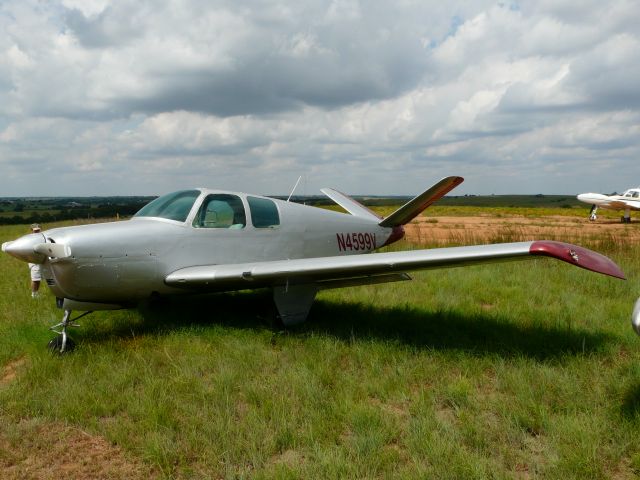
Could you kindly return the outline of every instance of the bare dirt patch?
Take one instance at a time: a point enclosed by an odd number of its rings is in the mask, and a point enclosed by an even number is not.
[[[2,479],[56,479],[60,478],[71,479],[143,479],[156,478],[158,474],[138,460],[129,458],[118,446],[113,445],[103,438],[60,423],[41,420],[24,420],[16,424],[6,417],[0,417],[0,468]]]
[[[3,367],[0,376],[0,386],[7,385],[15,379],[18,371],[22,368],[26,361],[24,357],[20,357],[10,362]]]
[[[545,239],[597,245],[606,243],[613,244],[640,244],[640,223],[624,224],[618,221],[606,219],[590,222],[587,218],[557,216],[531,217],[503,215],[505,216],[477,216],[469,217],[447,216],[430,218],[426,217],[419,217],[405,227],[405,238],[411,243],[444,245],[449,244],[479,244],[499,242],[524,241]]]
[[[291,449],[290,449],[273,456],[270,460],[269,464],[275,465],[280,464],[285,465],[290,468],[295,468],[304,462],[305,458],[303,454]]]

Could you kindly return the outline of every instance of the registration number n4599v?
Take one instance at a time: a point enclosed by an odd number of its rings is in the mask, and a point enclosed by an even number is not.
[[[364,233],[361,232],[357,233],[336,233],[338,248],[341,251],[357,251],[376,250],[376,236],[372,233]]]

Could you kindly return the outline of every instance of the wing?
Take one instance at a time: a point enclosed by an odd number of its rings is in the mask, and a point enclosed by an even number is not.
[[[545,256],[561,260],[576,266],[607,275],[624,279],[624,274],[612,260],[600,254],[578,246],[552,241],[535,241],[512,243],[369,254],[271,261],[240,264],[195,266],[178,270],[166,276],[165,283],[170,286],[192,289],[213,290],[234,290],[293,284],[313,284],[319,288],[331,288],[339,286],[375,283],[408,279],[404,272],[418,270],[441,268],[532,258]]]
[[[640,200],[635,199],[631,199],[627,200],[626,198],[618,198],[614,199],[610,199],[605,203],[599,206],[606,209],[623,210],[629,209],[632,210],[640,210]]]
[[[635,205],[631,205],[627,202],[623,200],[611,200],[603,207],[613,209],[620,210],[630,208],[634,209]]]
[[[628,200],[624,202],[625,206],[625,207],[622,208],[633,210],[635,211],[640,210],[640,200],[634,199],[636,200]]]

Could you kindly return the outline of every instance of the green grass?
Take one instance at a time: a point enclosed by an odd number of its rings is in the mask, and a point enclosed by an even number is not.
[[[265,292],[202,296],[174,300],[160,308],[96,313],[81,321],[82,327],[72,332],[79,345],[74,353],[60,358],[46,352],[47,326],[61,316],[48,292],[39,302],[29,299],[27,266],[5,255],[0,256],[0,374],[19,359],[14,379],[0,381],[0,466],[10,465],[31,454],[43,427],[65,425],[104,439],[147,468],[138,478],[633,478],[640,468],[637,434],[640,424],[640,341],[629,326],[630,311],[640,291],[640,254],[637,248],[609,244],[607,253],[619,263],[630,280],[622,282],[545,259],[412,274],[415,281],[321,292],[306,323],[286,331],[274,330],[264,316],[273,309]],[[0,242],[24,234],[25,226],[0,228]]]

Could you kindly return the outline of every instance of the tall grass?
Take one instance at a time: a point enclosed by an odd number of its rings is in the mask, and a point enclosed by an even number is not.
[[[423,247],[459,246],[481,244],[520,242],[541,239],[577,243],[586,247],[607,251],[626,250],[637,243],[637,231],[618,231],[586,232],[577,228],[573,230],[565,228],[536,234],[532,234],[530,229],[523,226],[506,224],[494,229],[489,233],[471,228],[452,229],[443,237],[434,238],[430,233],[429,227],[433,222],[427,222],[423,224],[417,224],[411,231],[409,243]]]
[[[546,259],[415,273],[414,281],[321,292],[307,323],[285,331],[274,328],[268,317],[273,308],[268,293],[255,292],[180,298],[158,308],[96,313],[82,320],[82,327],[73,332],[79,348],[67,357],[52,356],[44,349],[50,333],[45,328],[60,316],[48,291],[39,302],[30,299],[26,265],[0,254],[0,430],[0,465],[19,479],[37,455],[48,455],[41,439],[44,431],[71,427],[119,448],[125,461],[134,464],[128,476],[138,478],[632,478],[640,469],[637,433],[640,426],[640,356],[638,340],[629,326],[629,315],[640,286],[640,252],[610,241],[605,248],[631,279],[625,283]],[[61,442],[79,457],[90,454],[86,449],[74,451],[73,437],[52,435],[50,443]],[[17,237],[25,227],[0,227],[0,242]],[[63,472],[68,459],[51,456],[47,459]],[[500,240],[517,240],[516,231]],[[454,245],[469,238],[452,238]]]

